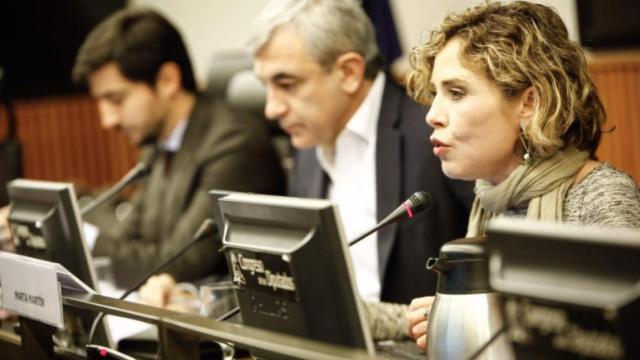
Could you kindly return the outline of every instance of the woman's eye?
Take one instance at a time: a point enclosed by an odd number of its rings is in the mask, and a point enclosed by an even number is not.
[[[464,96],[464,92],[458,89],[452,89],[450,90],[451,98],[454,100],[459,100],[463,98]]]

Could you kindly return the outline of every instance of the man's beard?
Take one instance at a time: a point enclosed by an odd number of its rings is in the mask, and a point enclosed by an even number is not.
[[[159,139],[162,127],[164,125],[164,121],[160,122],[153,128],[145,136],[138,144],[139,147],[143,147],[148,145],[155,144],[159,141]]]
[[[149,134],[138,143],[139,148],[140,147],[144,147],[148,145],[156,144],[159,138],[157,134]]]

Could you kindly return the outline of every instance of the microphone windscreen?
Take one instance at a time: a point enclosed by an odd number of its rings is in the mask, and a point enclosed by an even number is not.
[[[161,154],[162,151],[156,148],[154,150],[144,153],[139,161],[135,166],[136,172],[136,177],[140,178],[150,175],[153,165],[156,160]]]
[[[431,198],[430,194],[424,191],[414,192],[407,201],[414,212],[418,212],[423,210],[429,207],[431,203]]]
[[[139,177],[144,177],[150,174],[152,166],[152,162],[148,161],[144,161],[146,162],[140,162],[140,166]]]

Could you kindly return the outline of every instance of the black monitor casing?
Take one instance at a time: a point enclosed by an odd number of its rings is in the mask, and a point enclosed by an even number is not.
[[[19,254],[59,263],[94,290],[97,283],[90,253],[84,240],[75,192],[72,184],[22,179],[18,179],[9,183],[8,190],[11,206],[8,219],[16,251]],[[95,314],[82,309],[64,309],[65,327],[75,344],[83,346]],[[110,339],[104,326],[98,329],[96,340],[101,344],[110,346]]]
[[[223,224],[223,246],[232,279],[235,287],[243,321],[247,325],[349,347],[359,348],[372,353],[373,347],[355,283],[349,254],[344,237],[336,206],[328,200],[306,199],[278,196],[233,193],[218,200],[219,210],[216,214],[218,224]]]
[[[518,359],[574,359],[640,359],[640,343],[636,340],[640,330],[640,231],[553,223],[532,222],[526,220],[499,218],[490,223],[487,230],[489,255],[490,283],[492,288],[501,294],[503,316],[508,327],[507,333]]]

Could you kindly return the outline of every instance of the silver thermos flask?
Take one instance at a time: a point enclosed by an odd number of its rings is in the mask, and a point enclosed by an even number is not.
[[[483,348],[503,327],[497,295],[489,288],[488,273],[488,262],[484,238],[464,238],[448,242],[441,247],[438,258],[428,258],[427,269],[438,273],[438,282],[435,300],[430,312],[427,333],[427,360],[469,359],[474,356],[478,359],[508,359],[513,358],[508,342],[504,335],[499,335],[490,345]]]

